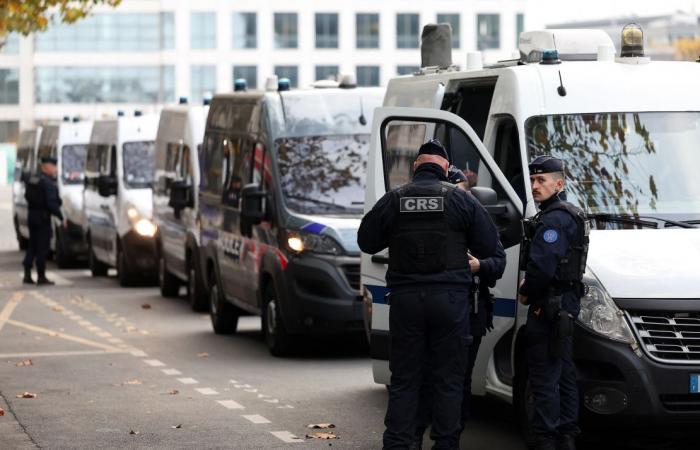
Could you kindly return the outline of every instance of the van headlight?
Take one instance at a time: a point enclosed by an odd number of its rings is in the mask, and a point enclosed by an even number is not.
[[[623,313],[617,306],[602,285],[595,276],[587,272],[582,281],[587,288],[585,296],[581,298],[581,310],[577,320],[582,325],[595,333],[610,339],[634,345],[636,342],[635,338],[625,318]]]
[[[336,240],[329,236],[302,232],[289,233],[287,240],[287,245],[289,249],[295,253],[309,252],[332,255],[339,255],[343,254],[343,250],[341,246]]]
[[[146,237],[152,237],[156,234],[157,228],[154,223],[147,219],[140,219],[134,226],[134,230],[140,235]]]
[[[140,215],[136,207],[132,205],[129,205],[126,211],[127,213],[127,217],[132,221],[134,221],[138,219]]]

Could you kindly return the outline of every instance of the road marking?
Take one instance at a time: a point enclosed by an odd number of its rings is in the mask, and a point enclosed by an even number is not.
[[[238,389],[245,388],[252,388],[252,386],[248,384],[237,384],[233,386]]]
[[[100,348],[107,351],[115,352],[119,352],[120,350],[114,347],[96,342],[86,339],[45,328],[13,320],[7,320],[7,323],[22,328],[56,337],[90,346]]]
[[[33,357],[56,356],[72,356],[95,355],[101,355],[127,353],[119,350],[110,351],[100,350],[91,350],[89,351],[68,351],[46,352],[11,353],[0,354],[0,358],[29,358]]]
[[[219,393],[215,390],[211,388],[195,388],[196,391],[203,395],[218,395]]]
[[[162,362],[154,359],[155,360],[144,360],[144,363],[148,364],[149,366],[156,367],[161,367],[166,365]]]
[[[286,404],[288,405],[283,406],[279,406],[276,408],[281,409],[294,409],[294,406],[290,405]]]
[[[170,368],[166,369],[161,369],[162,372],[167,375],[180,375],[182,374],[179,370]]]
[[[3,309],[0,313],[0,331],[11,316],[14,310],[17,306],[24,296],[24,293],[17,291],[11,297]]]
[[[79,321],[79,325],[80,325],[85,327],[92,326],[91,322],[87,320],[81,320],[83,321]]]
[[[183,384],[197,384],[200,383],[196,380],[192,378],[178,378],[177,380]]]
[[[293,434],[287,431],[274,431],[269,433],[286,443],[294,443],[305,442],[301,439],[297,437]]]
[[[112,336],[112,334],[108,332],[104,331],[106,332],[100,332],[96,334],[100,337],[107,338]]]
[[[244,409],[246,408],[242,405],[233,400],[218,400],[217,403],[218,403],[226,408],[231,410],[236,409]]]
[[[138,357],[147,357],[148,355],[144,351],[140,350],[133,350],[129,353],[131,353],[131,355]]]
[[[243,415],[242,417],[255,424],[264,424],[271,423],[269,420],[264,417],[260,415]]]
[[[263,401],[267,403],[275,404],[279,403],[279,400],[277,399],[264,399]]]
[[[88,327],[88,330],[97,333],[102,331],[102,329],[100,327],[96,326],[92,326]]]
[[[112,338],[108,339],[108,342],[115,344],[120,344],[124,342],[122,339],[118,338]]]
[[[231,379],[228,381],[232,384],[238,384],[238,381]]]
[[[258,391],[258,389],[244,389],[245,392],[253,393],[257,393]]]

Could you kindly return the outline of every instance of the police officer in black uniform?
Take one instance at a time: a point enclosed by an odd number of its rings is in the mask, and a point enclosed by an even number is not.
[[[425,367],[430,367],[434,395],[431,436],[437,449],[458,449],[460,427],[460,413],[468,355],[469,336],[469,288],[472,278],[467,255],[468,250],[488,257],[495,252],[498,240],[497,230],[484,208],[471,196],[447,182],[448,153],[439,141],[433,140],[421,146],[415,163],[412,182],[385,194],[363,218],[358,233],[358,243],[363,252],[373,254],[389,247],[389,266],[385,277],[389,289],[391,350],[390,363],[392,374],[383,444],[385,449],[408,449],[414,440],[421,384]]]
[[[40,172],[30,176],[26,183],[25,194],[28,206],[29,245],[23,262],[24,268],[24,284],[34,284],[31,274],[33,264],[36,263],[38,277],[37,284],[42,285],[51,285],[55,283],[46,278],[45,269],[52,231],[51,222],[52,215],[65,222],[60,208],[62,204],[55,181],[57,170],[56,166],[57,162],[55,157],[46,156],[41,158]]]
[[[567,450],[575,448],[575,438],[580,432],[578,425],[578,395],[572,349],[573,323],[580,310],[580,299],[585,292],[581,281],[585,269],[588,244],[588,230],[585,214],[578,208],[567,202],[564,190],[564,166],[562,160],[549,156],[541,156],[532,161],[529,167],[533,198],[539,205],[540,212],[525,223],[525,237],[521,262],[525,275],[519,290],[519,302],[529,306],[526,328],[527,344],[526,361],[534,399],[534,415],[531,425],[533,436],[531,447],[540,450]]]

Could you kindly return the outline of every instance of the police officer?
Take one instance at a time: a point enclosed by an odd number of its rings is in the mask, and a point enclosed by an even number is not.
[[[407,449],[414,442],[420,390],[425,366],[431,369],[430,377],[434,382],[433,423],[431,434],[436,449],[458,449],[460,426],[460,411],[469,342],[469,288],[472,278],[467,255],[468,249],[489,256],[496,250],[498,239],[496,228],[483,207],[472,197],[447,182],[448,152],[438,140],[432,140],[420,147],[415,163],[412,183],[386,193],[364,217],[358,231],[358,243],[363,252],[373,254],[389,247],[389,262],[385,280],[389,289],[391,352],[390,356],[391,382],[383,443],[385,449]]]
[[[51,224],[51,215],[55,216],[65,224],[63,216],[60,209],[62,204],[55,181],[57,170],[57,161],[55,157],[46,156],[41,158],[40,172],[29,177],[26,183],[25,196],[28,206],[29,244],[23,263],[24,267],[23,284],[34,284],[31,274],[32,268],[35,261],[38,276],[37,284],[44,285],[51,285],[55,283],[46,278],[45,270],[46,260],[49,250],[52,229]]]
[[[563,161],[550,156],[541,156],[532,161],[529,167],[533,198],[539,205],[540,212],[525,223],[525,237],[520,269],[525,271],[518,298],[521,304],[529,305],[526,327],[527,345],[526,361],[533,394],[535,411],[531,426],[533,434],[532,448],[540,450],[567,450],[575,448],[575,438],[580,432],[578,425],[578,396],[572,350],[573,323],[580,310],[580,299],[583,294],[582,280],[588,245],[588,231],[584,212],[566,201]]]

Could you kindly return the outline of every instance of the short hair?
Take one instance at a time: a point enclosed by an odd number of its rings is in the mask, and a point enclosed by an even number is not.
[[[557,172],[553,172],[551,173],[554,179],[557,180],[561,179],[562,181],[566,181],[564,172],[559,171]]]

